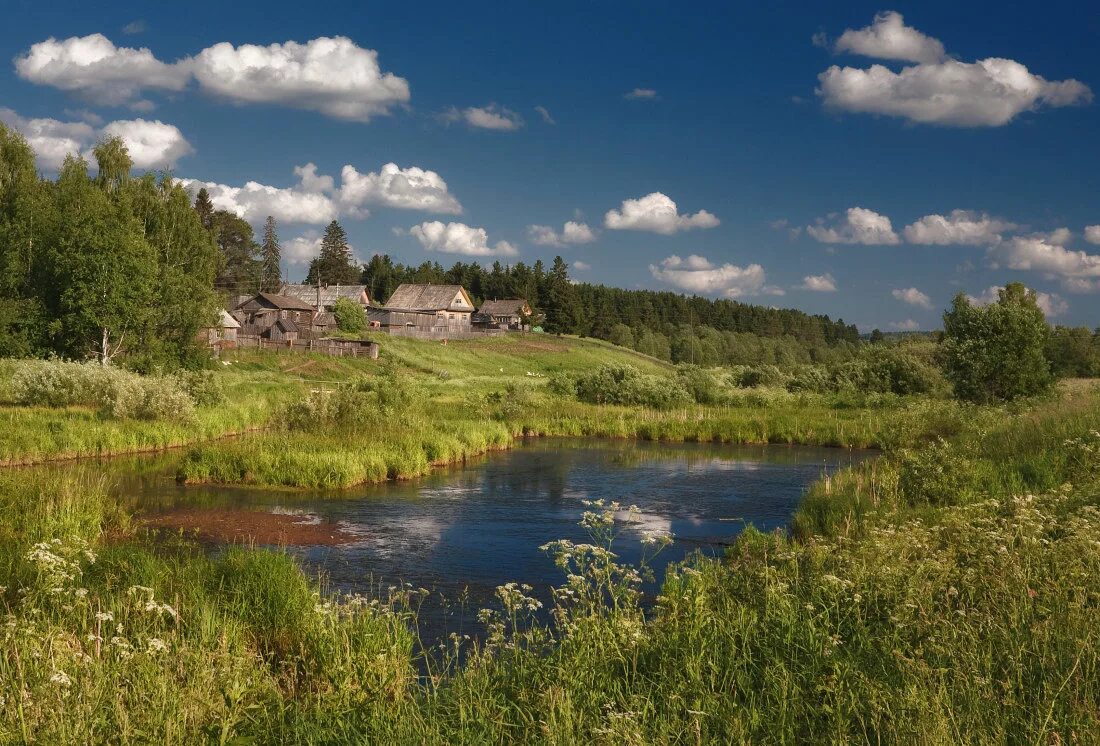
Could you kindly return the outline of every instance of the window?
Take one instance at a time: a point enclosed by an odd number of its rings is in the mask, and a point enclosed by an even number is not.
[[[449,313],[449,319],[453,320],[454,318],[455,320],[455,314],[451,313],[450,315]]]

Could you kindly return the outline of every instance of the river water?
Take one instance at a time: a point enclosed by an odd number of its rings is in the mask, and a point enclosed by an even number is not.
[[[764,531],[786,526],[807,487],[823,475],[865,459],[872,453],[828,448],[654,443],[606,440],[537,439],[521,442],[512,450],[494,454],[461,467],[444,469],[419,480],[365,486],[337,493],[307,493],[175,485],[166,469],[147,468],[121,482],[121,490],[136,509],[155,524],[197,531],[214,545],[228,540],[283,544],[332,589],[358,593],[404,582],[433,591],[433,597],[463,598],[473,610],[490,603],[495,587],[510,581],[530,583],[540,597],[563,580],[561,573],[539,546],[558,538],[584,541],[587,535],[578,525],[587,500],[602,499],[636,505],[642,510],[636,523],[626,524],[614,549],[627,563],[639,560],[643,531],[671,532],[675,542],[659,556],[654,568],[660,578],[666,564],[696,551],[718,555],[748,523]],[[277,519],[274,533],[263,528]]]

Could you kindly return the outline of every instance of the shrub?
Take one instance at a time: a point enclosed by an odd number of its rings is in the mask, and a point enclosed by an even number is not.
[[[967,502],[967,498],[973,495],[975,483],[975,463],[957,446],[941,438],[919,450],[902,451],[899,458],[899,492],[908,505],[930,504],[937,506],[955,505]]]
[[[183,371],[176,376],[180,385],[198,406],[213,406],[223,403],[226,399],[226,395],[223,380],[210,370],[197,370],[195,371]]]
[[[421,392],[392,368],[385,368],[381,375],[371,378],[363,378],[341,385],[330,391],[314,391],[306,398],[293,403],[284,410],[281,420],[284,426],[290,429],[306,431],[327,430],[334,428],[352,431],[390,419],[405,419],[419,411],[422,404]]]
[[[95,362],[81,363],[54,360],[27,360],[19,363],[12,377],[11,388],[12,399],[18,404],[56,407],[71,406],[97,407],[104,415],[120,419],[156,420],[161,419],[191,420],[194,415],[194,401],[179,378],[166,376],[142,376],[123,369],[103,366]]]
[[[688,391],[678,380],[655,375],[643,374],[634,366],[609,364],[579,376],[576,381],[576,396],[583,401],[599,404],[639,405],[659,409],[669,409],[690,403],[692,398]]]
[[[553,393],[562,396],[574,397],[577,396],[577,380],[575,375],[567,372],[557,372],[550,375],[547,384],[548,389]]]
[[[333,309],[333,314],[338,330],[342,332],[357,332],[363,330],[367,325],[366,315],[362,306],[349,298],[341,297],[336,300]]]
[[[741,368],[735,384],[743,388],[768,387],[781,387],[786,386],[790,376],[778,367],[774,365],[763,365]]]
[[[518,386],[514,384],[508,384],[503,390],[490,392],[486,397],[486,401],[490,408],[490,415],[494,420],[501,421],[511,420],[521,416],[531,404],[532,400],[531,392],[528,388]]]
[[[688,392],[697,403],[704,404],[720,404],[727,398],[724,390],[717,377],[709,371],[694,365],[680,365],[677,370],[677,377],[679,382]]]

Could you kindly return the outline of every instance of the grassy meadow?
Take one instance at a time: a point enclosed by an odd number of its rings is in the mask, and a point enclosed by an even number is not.
[[[554,392],[559,376],[580,373],[621,353],[594,342],[548,339],[437,344],[392,339],[378,362],[246,353],[218,372],[228,391],[249,392],[221,421],[220,408],[199,406],[193,422],[178,426],[184,479],[290,486],[334,486],[421,474],[435,464],[507,445],[517,433],[880,446],[884,456],[816,483],[785,533],[745,531],[722,559],[695,558],[670,572],[654,605],[643,605],[639,587],[647,569],[622,566],[608,548],[618,528],[618,510],[594,503],[584,519],[591,543],[546,546],[563,571],[549,622],[537,620],[538,603],[520,579],[498,589],[498,604],[480,613],[480,639],[452,638],[432,651],[414,634],[419,588],[389,588],[367,598],[332,595],[282,552],[235,548],[211,554],[192,542],[147,532],[114,501],[102,469],[77,463],[70,470],[0,470],[0,743],[654,743],[772,743],[1087,744],[1100,731],[1100,395],[1089,382],[1065,385],[1051,398],[1009,406],[979,407],[931,397],[810,395],[761,388],[736,392],[720,404],[653,408],[585,403]],[[9,419],[0,441],[9,461],[73,455],[65,435],[110,453],[159,446],[152,422],[118,422],[87,408],[7,405],[0,412]],[[670,366],[623,351],[645,374],[672,376]],[[245,438],[214,442],[205,439],[244,427],[266,428]],[[150,427],[145,439],[109,440],[134,425]],[[378,409],[364,421],[363,401]]]

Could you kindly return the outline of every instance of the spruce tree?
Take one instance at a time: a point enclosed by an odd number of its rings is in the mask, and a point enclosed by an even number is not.
[[[317,285],[353,285],[359,282],[362,270],[356,264],[344,229],[334,220],[326,227],[318,257],[311,261],[305,284]]]
[[[276,230],[276,223],[273,216],[268,216],[265,223],[260,253],[261,268],[260,279],[260,290],[266,292],[277,292],[281,285],[281,249]]]
[[[194,209],[199,217],[203,227],[208,230],[211,230],[213,222],[214,207],[208,193],[207,189],[204,187],[198,191],[194,204]]]

